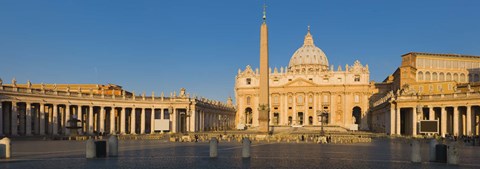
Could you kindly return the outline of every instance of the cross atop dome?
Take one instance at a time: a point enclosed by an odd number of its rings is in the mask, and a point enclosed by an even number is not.
[[[307,34],[305,36],[304,42],[304,46],[314,46],[314,43],[313,38],[310,32],[310,26],[309,24]]]

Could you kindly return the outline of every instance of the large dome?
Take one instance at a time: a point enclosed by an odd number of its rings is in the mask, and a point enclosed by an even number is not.
[[[309,29],[305,37],[303,46],[298,49],[293,55],[289,63],[289,67],[290,69],[294,69],[296,67],[309,66],[320,67],[323,69],[328,69],[328,60],[324,52],[319,48],[314,45],[313,38],[311,34]]]

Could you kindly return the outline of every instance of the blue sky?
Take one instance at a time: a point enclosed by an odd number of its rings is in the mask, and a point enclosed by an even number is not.
[[[188,0],[177,0],[173,1],[159,0],[144,1],[118,0],[69,0],[47,1],[1,0],[0,5],[0,77],[8,84],[14,76],[20,84],[29,80],[33,83],[113,83],[123,86],[126,90],[147,93],[164,91],[167,93],[185,87],[189,93],[223,101],[229,96],[234,96],[234,80],[238,69],[247,66],[258,67],[259,58],[259,30],[261,22],[263,0],[210,0],[206,1]],[[340,65],[351,64],[357,59],[370,66],[371,80],[381,81],[398,67],[401,55],[413,51],[419,52],[450,53],[480,55],[480,1],[470,0],[408,0],[396,1],[374,0],[340,0],[332,1],[310,0],[269,0],[268,4],[267,20],[269,28],[270,62],[271,67],[287,66],[294,51],[302,45],[304,36],[309,24],[317,46],[325,52],[331,65]]]

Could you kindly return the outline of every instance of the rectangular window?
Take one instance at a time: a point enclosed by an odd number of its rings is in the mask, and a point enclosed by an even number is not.
[[[359,103],[359,96],[357,95],[356,94],[354,98],[355,102],[355,103]]]
[[[292,109],[292,107],[288,107],[288,109]]]
[[[360,82],[360,75],[355,75],[354,80],[356,82]]]
[[[251,85],[251,78],[247,78],[246,80],[246,84],[249,85]]]
[[[171,119],[169,118],[170,114],[168,109],[164,109],[164,119]]]

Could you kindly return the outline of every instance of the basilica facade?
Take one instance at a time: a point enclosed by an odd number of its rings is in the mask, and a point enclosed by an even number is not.
[[[321,125],[342,130],[359,129],[368,130],[367,119],[367,112],[369,108],[369,99],[374,85],[370,83],[369,70],[368,65],[363,65],[359,60],[352,60],[352,64],[348,65],[335,67],[329,64],[326,54],[319,48],[315,45],[313,37],[309,28],[302,46],[294,52],[287,67],[273,68],[269,68],[268,74],[269,94],[269,126],[273,129],[278,128],[301,127],[305,129],[317,129]],[[237,126],[253,129],[257,128],[259,124],[259,96],[260,74],[258,70],[247,65],[245,69],[239,70],[235,80],[235,92],[237,112],[236,117],[236,122]]]

